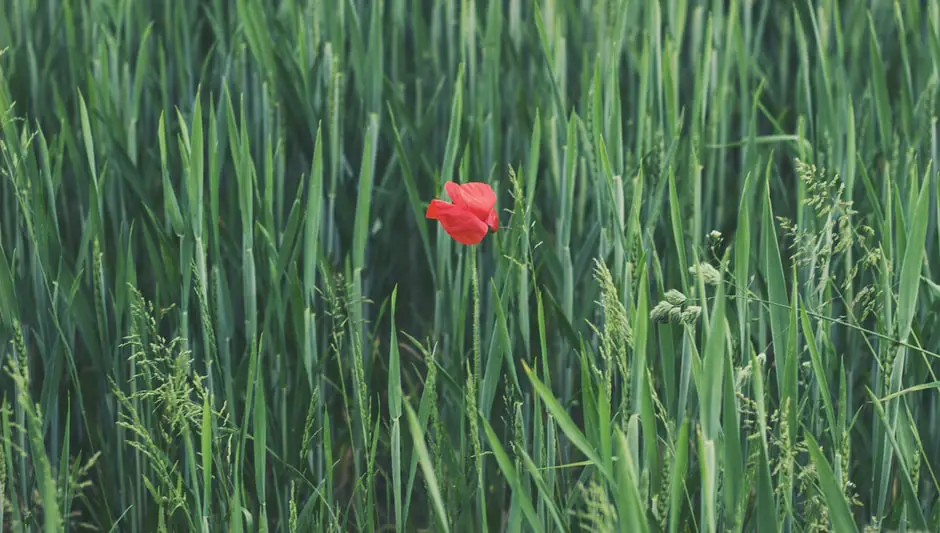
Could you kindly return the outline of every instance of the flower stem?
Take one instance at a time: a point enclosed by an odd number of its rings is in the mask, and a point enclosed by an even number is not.
[[[472,280],[473,302],[473,350],[474,366],[473,373],[475,385],[479,385],[481,370],[480,324],[480,298],[479,279],[477,267],[477,251],[476,247],[471,247],[471,262]]]
[[[481,531],[486,532],[487,528],[486,518],[487,514],[485,498],[484,462],[477,418],[479,414],[480,400],[479,387],[481,372],[480,327],[480,301],[479,278],[477,266],[477,247],[471,247],[471,266],[473,301],[473,368],[471,374],[468,378],[468,393],[467,404],[473,407],[467,410],[470,419],[471,441],[475,458],[475,463],[478,486],[478,500]]]

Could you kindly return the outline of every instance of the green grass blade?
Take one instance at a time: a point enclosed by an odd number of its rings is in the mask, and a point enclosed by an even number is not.
[[[427,483],[430,499],[440,524],[446,533],[450,531],[449,520],[446,514],[444,503],[440,491],[437,479],[424,438],[424,433],[421,428],[416,414],[408,401],[404,401],[404,406],[418,459]]]
[[[832,525],[835,531],[857,532],[858,529],[847,502],[835,479],[833,472],[821,449],[812,435],[807,432],[804,435],[810,455],[819,477],[820,487],[828,505]]]

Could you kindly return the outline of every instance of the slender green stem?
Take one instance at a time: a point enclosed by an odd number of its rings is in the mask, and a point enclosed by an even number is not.
[[[481,371],[480,324],[480,303],[479,276],[477,262],[477,246],[470,249],[473,301],[473,368],[468,389],[470,397],[468,403],[473,406],[467,412],[470,423],[478,486],[478,501],[480,516],[481,531],[487,531],[486,516],[487,516],[485,499],[486,495],[484,475],[484,459],[478,423],[476,418],[481,401],[479,396]]]
[[[481,372],[480,322],[480,301],[479,278],[477,263],[477,247],[471,247],[472,290],[473,292],[473,347],[474,369],[473,374],[476,388],[478,389]]]

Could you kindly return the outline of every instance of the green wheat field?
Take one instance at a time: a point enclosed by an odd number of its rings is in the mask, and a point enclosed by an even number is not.
[[[934,1],[790,0],[0,0],[0,532],[577,532],[940,532],[940,129],[940,3]],[[496,191],[499,228],[475,245],[459,244],[425,210],[450,181],[487,183]]]

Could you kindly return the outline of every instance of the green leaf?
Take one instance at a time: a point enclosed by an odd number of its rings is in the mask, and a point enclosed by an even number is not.
[[[552,393],[535,375],[523,360],[524,369],[531,381],[536,392],[545,404],[557,423],[576,447],[581,450],[594,466],[596,466],[607,479],[612,481],[613,477],[611,471],[607,469],[597,452],[589,443],[587,439]]]
[[[907,232],[907,241],[902,262],[899,283],[897,318],[898,337],[901,342],[907,342],[910,336],[917,303],[921,277],[920,273],[924,262],[924,258],[927,230],[930,219],[929,215],[930,199],[929,193],[930,173],[929,165],[921,185],[916,204],[908,207],[909,219],[909,228]]]
[[[807,430],[804,435],[808,450],[818,476],[822,493],[825,498],[829,511],[830,518],[834,531],[845,532],[858,532],[857,525],[852,516],[847,500],[835,478],[831,466],[823,455],[822,451],[816,441]]]
[[[405,400],[404,405],[418,460],[426,480],[427,487],[433,508],[441,525],[446,533],[450,531],[449,523],[436,475],[425,441],[424,434],[418,422],[417,416],[409,402]]]
[[[639,481],[628,446],[627,440],[622,431],[618,429],[615,433],[617,442],[618,455],[617,460],[617,470],[616,495],[619,511],[621,530],[625,532],[646,533],[650,531],[647,516],[646,504],[640,494]]]
[[[501,471],[512,490],[512,494],[519,501],[526,519],[533,531],[538,532],[544,531],[536,513],[534,506],[515,469],[511,460],[500,442],[498,437],[482,412],[480,412],[480,421]]]

